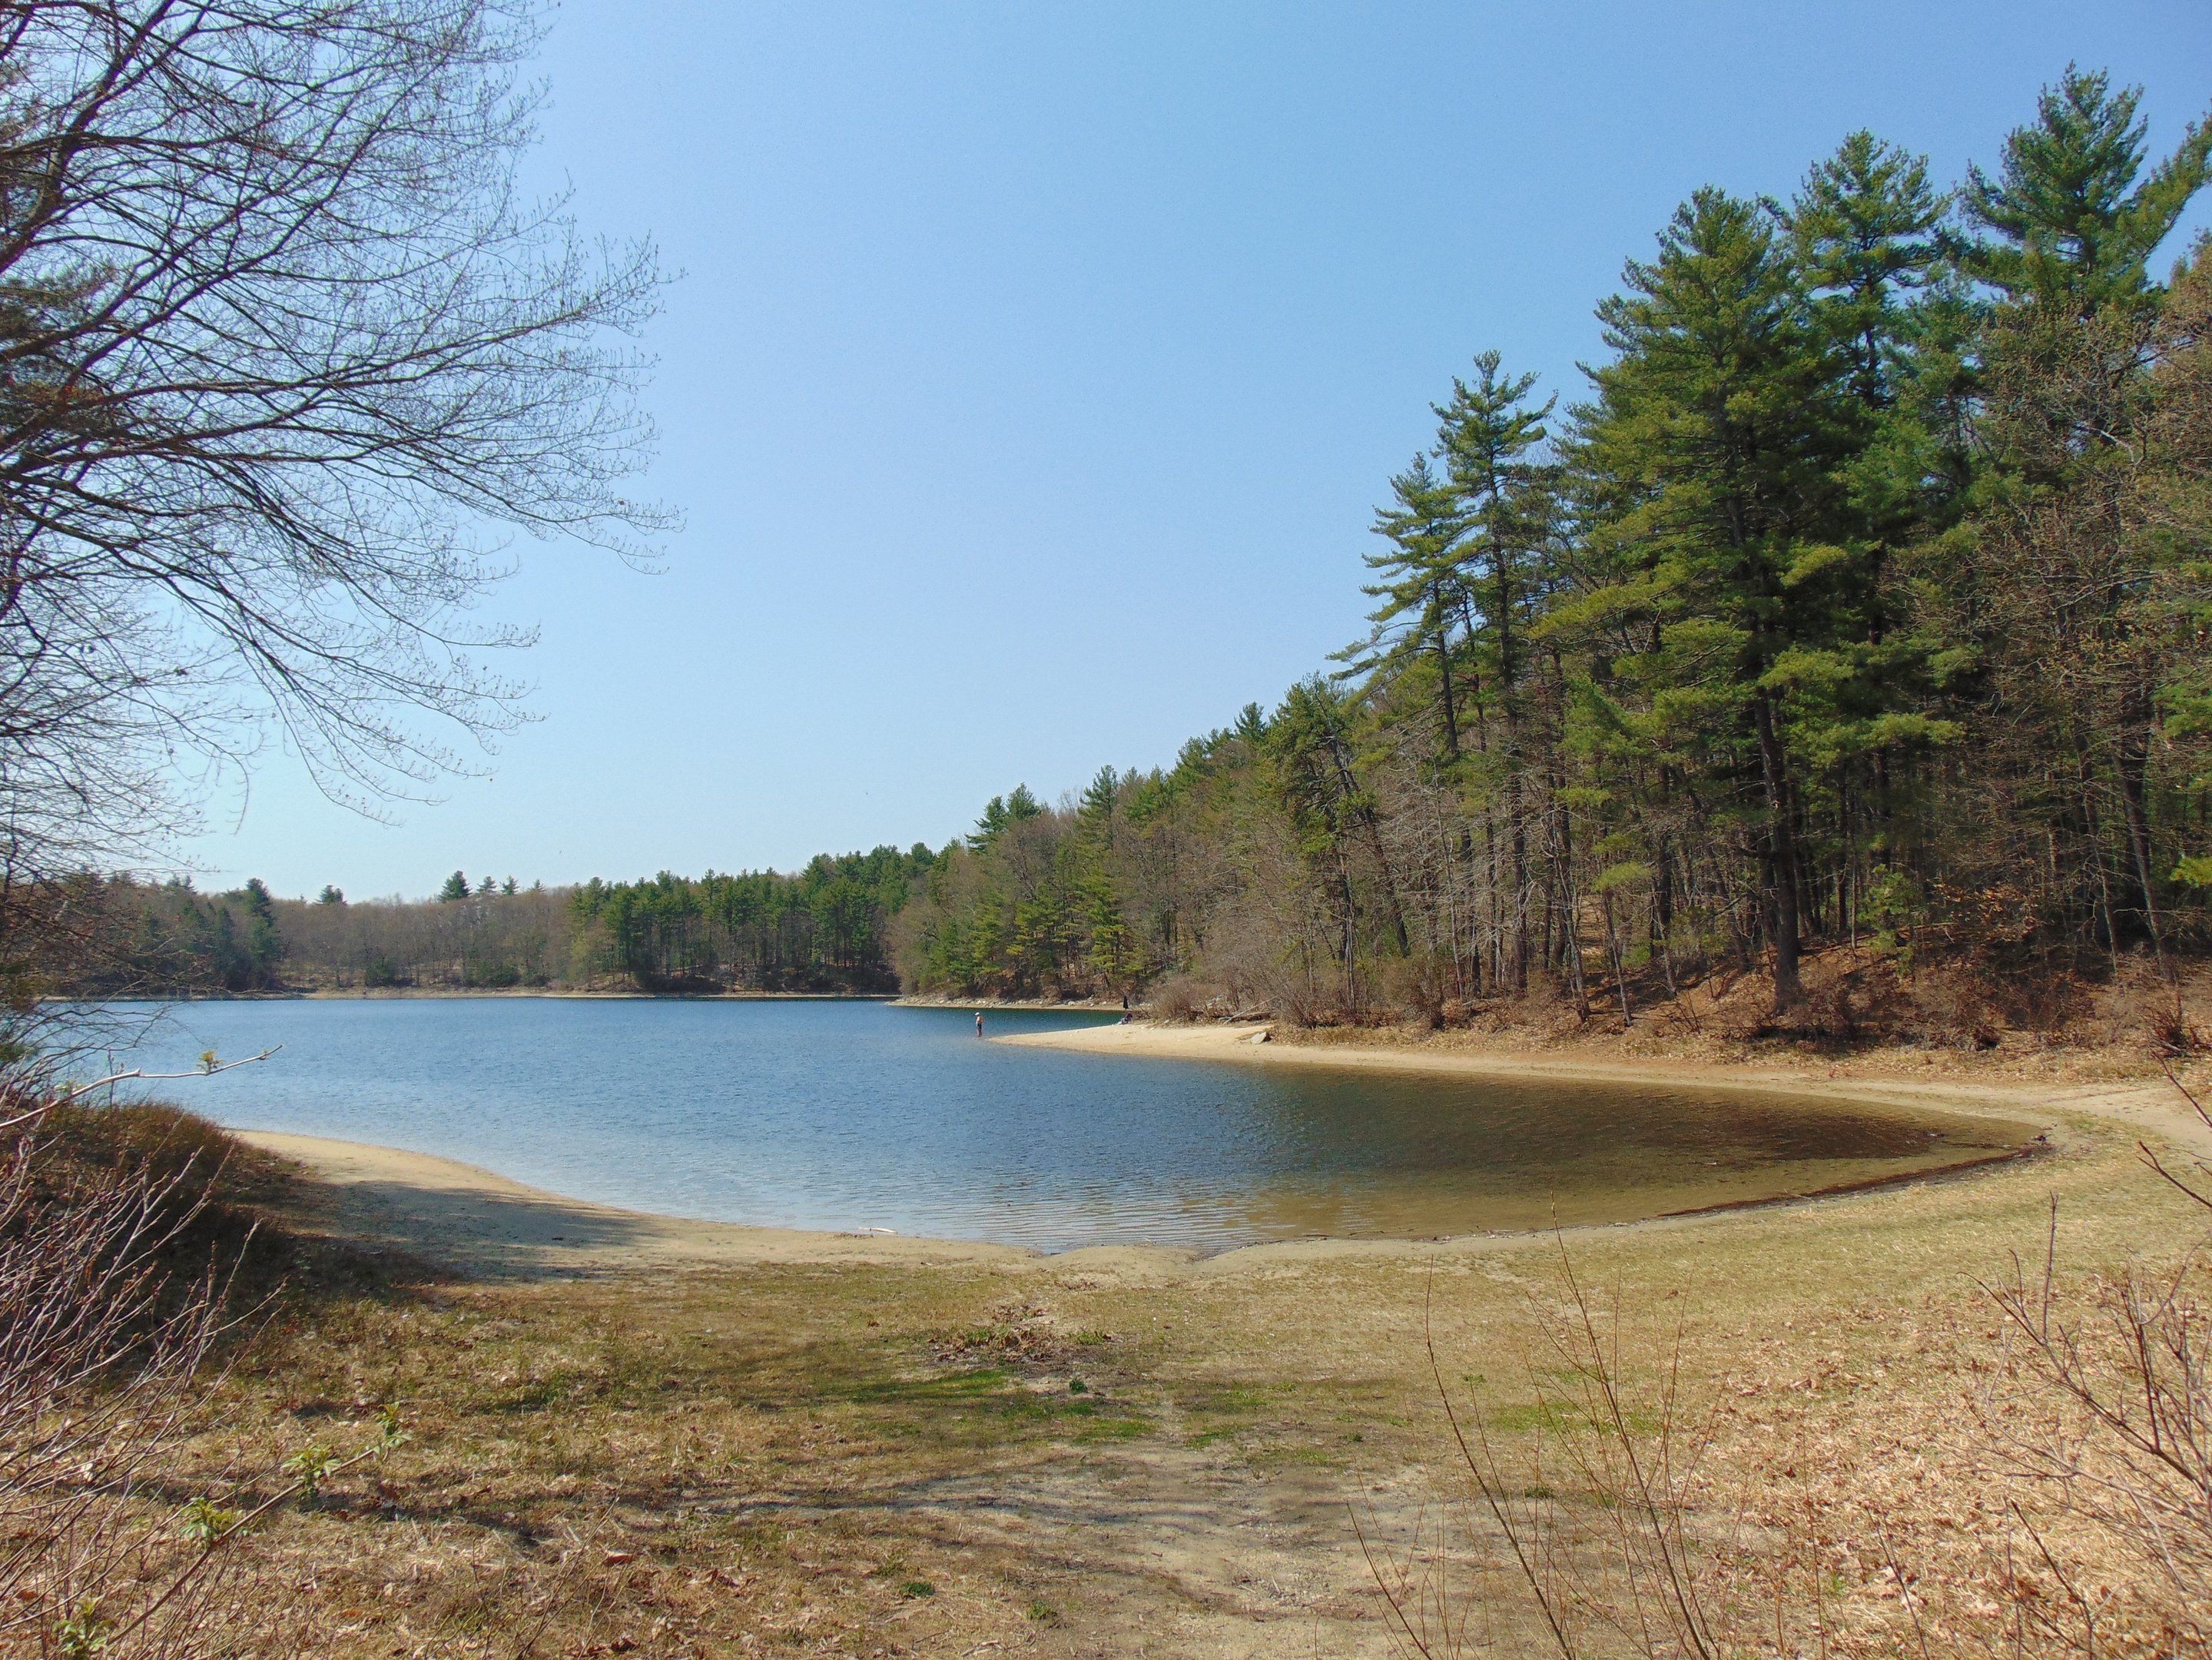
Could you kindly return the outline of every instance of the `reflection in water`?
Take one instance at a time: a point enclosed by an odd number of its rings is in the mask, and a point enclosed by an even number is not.
[[[614,1204],[731,1221],[1006,1240],[1054,1250],[1090,1243],[1152,1242],[1209,1249],[1304,1235],[1431,1235],[1615,1220],[1882,1178],[1988,1156],[2031,1135],[2029,1128],[1932,1114],[1680,1088],[1496,1082],[1070,1054],[977,1042],[969,1016],[872,1004],[492,999],[207,1003],[180,1007],[150,1043],[159,1059],[284,1046],[270,1063],[171,1089],[177,1099],[233,1127],[282,1129],[397,1146],[463,1159],[557,1191]],[[997,1033],[1083,1023],[1083,1016],[994,1014]]]

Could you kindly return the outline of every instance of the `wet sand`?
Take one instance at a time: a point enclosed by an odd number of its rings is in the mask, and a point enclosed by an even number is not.
[[[322,1187],[323,1224],[343,1237],[495,1276],[722,1264],[786,1262],[921,1263],[1018,1260],[1034,1254],[1009,1246],[724,1225],[628,1210],[550,1193],[465,1163],[417,1152],[318,1136],[241,1130],[236,1139],[303,1165]]]
[[[1654,1057],[1631,1061],[1595,1061],[1517,1051],[1273,1041],[1268,1026],[1133,1023],[1001,1037],[991,1040],[1006,1044],[1147,1058],[1484,1079],[1655,1085],[1713,1091],[1784,1093],[1841,1103],[1922,1108],[2053,1125],[2070,1116],[2109,1121],[2131,1133],[2169,1140],[2203,1156],[2212,1155],[2212,1133],[2166,1079],[2081,1084],[2014,1079],[1994,1081],[1952,1068],[1933,1055],[1928,1078],[1850,1075],[1836,1067],[1718,1064]]]

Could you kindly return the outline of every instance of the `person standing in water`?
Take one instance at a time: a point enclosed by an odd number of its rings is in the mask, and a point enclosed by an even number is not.
[[[984,1018],[982,1011],[979,1009],[975,1014],[975,1033],[979,1038],[984,1036]]]

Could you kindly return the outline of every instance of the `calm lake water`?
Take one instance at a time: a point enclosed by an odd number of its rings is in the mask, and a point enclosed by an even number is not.
[[[1800,1192],[1959,1162],[2033,1134],[1982,1120],[1680,1088],[1484,1082],[1073,1054],[977,1042],[969,1013],[874,1004],[485,999],[210,1002],[177,1006],[131,1063],[186,1065],[209,1048],[228,1058],[282,1044],[272,1060],[226,1075],[160,1086],[160,1092],[229,1127],[309,1133],[451,1156],[560,1193],[621,1206],[732,1222],[1015,1242],[1051,1250],[1103,1243],[1157,1243],[1211,1249],[1309,1235],[1423,1236],[1609,1220]],[[1084,1025],[1090,1016],[993,1012],[994,1034]]]

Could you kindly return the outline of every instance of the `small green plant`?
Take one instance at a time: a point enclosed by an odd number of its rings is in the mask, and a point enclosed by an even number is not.
[[[1909,875],[1885,866],[1878,867],[1862,894],[1859,908],[1859,917],[1874,927],[1874,952],[1892,962],[1900,979],[1911,979],[1914,968],[1913,936],[1919,897]]]
[[[211,1548],[237,1526],[241,1519],[240,1511],[219,1505],[208,1497],[197,1497],[185,1507],[179,1518],[179,1530],[187,1540],[205,1548]]]
[[[908,1598],[919,1600],[933,1596],[937,1590],[932,1583],[917,1578],[905,1581],[900,1586],[901,1595]]]
[[[286,1458],[281,1466],[283,1473],[294,1478],[303,1502],[312,1505],[318,1497],[321,1484],[338,1466],[341,1461],[331,1449],[321,1444],[313,1444]]]
[[[1059,1610],[1041,1600],[1031,1600],[1024,1611],[1029,1619],[1038,1624],[1048,1627],[1056,1627],[1061,1623],[1062,1617]]]
[[[88,1597],[81,1601],[72,1611],[57,1622],[54,1630],[54,1646],[64,1660],[89,1660],[105,1651],[113,1630],[112,1622],[100,1612],[98,1598]]]
[[[1079,1377],[1070,1378],[1068,1385],[1068,1392],[1072,1395],[1082,1395],[1089,1392],[1087,1384]]]

